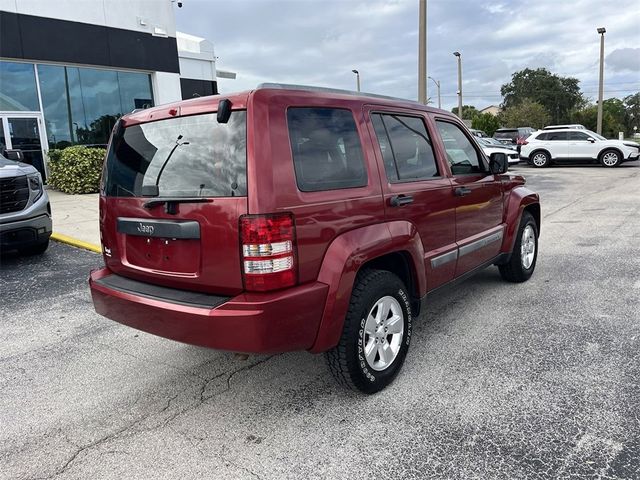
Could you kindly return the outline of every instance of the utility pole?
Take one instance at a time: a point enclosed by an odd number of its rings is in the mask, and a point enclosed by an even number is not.
[[[352,71],[356,76],[357,93],[358,92],[360,92],[360,75],[358,70],[354,69]]]
[[[462,118],[462,102],[463,104],[462,97],[462,70],[461,53],[457,51],[452,54],[457,57],[458,75],[458,115],[461,120]]]
[[[419,38],[418,61],[418,99],[419,103],[426,104],[427,98],[426,91],[427,69],[427,36],[426,32],[427,28],[427,7],[426,0],[419,0]]]
[[[435,80],[433,77],[429,76],[428,78],[429,78],[435,83],[437,87],[438,103],[438,108],[441,109],[441,104],[440,85],[440,81]]]
[[[597,132],[600,136],[602,133],[603,108],[603,104],[604,62],[604,35],[606,31],[605,27],[597,28],[597,32],[601,35],[600,50],[599,82],[598,106],[597,107]]]

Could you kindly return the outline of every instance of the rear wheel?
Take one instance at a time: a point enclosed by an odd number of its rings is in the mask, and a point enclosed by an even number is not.
[[[614,167],[618,166],[622,162],[622,158],[619,152],[615,150],[605,150],[600,156],[600,161],[603,166],[608,167]]]
[[[505,280],[518,283],[526,281],[530,278],[534,271],[537,259],[538,245],[538,228],[535,219],[529,212],[525,211],[523,213],[509,262],[503,265],[499,265],[499,270],[501,275]]]
[[[352,295],[339,344],[325,354],[329,368],[335,379],[343,386],[370,394],[379,391],[392,382],[402,366],[410,343],[412,319],[408,293],[402,281],[391,272],[380,270],[365,270],[358,274]]]
[[[541,168],[549,166],[551,160],[550,156],[547,152],[541,151],[535,151],[531,156],[531,162],[534,167]]]

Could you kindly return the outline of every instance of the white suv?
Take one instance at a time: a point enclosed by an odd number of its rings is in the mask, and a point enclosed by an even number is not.
[[[529,136],[522,145],[520,156],[530,164],[536,167],[545,167],[553,163],[590,160],[599,162],[606,167],[615,167],[625,161],[638,160],[640,153],[640,145],[636,142],[609,140],[589,130],[565,129],[538,131]]]

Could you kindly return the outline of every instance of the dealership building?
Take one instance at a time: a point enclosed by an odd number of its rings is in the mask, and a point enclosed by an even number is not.
[[[174,10],[179,4],[170,0],[0,0],[0,148],[5,149],[21,149],[26,160],[45,174],[48,149],[75,145],[105,145],[118,117],[133,110],[193,97],[217,93],[217,74],[233,78],[233,74],[216,72],[213,44],[204,39],[176,31]]]

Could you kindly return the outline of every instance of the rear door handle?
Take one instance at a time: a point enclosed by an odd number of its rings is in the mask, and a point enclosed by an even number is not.
[[[455,191],[455,195],[460,197],[465,196],[471,193],[473,191],[469,188],[465,187],[457,187],[459,188],[455,188],[454,193]]]
[[[390,205],[394,207],[397,207],[413,203],[414,199],[411,195],[398,195],[390,198]]]

